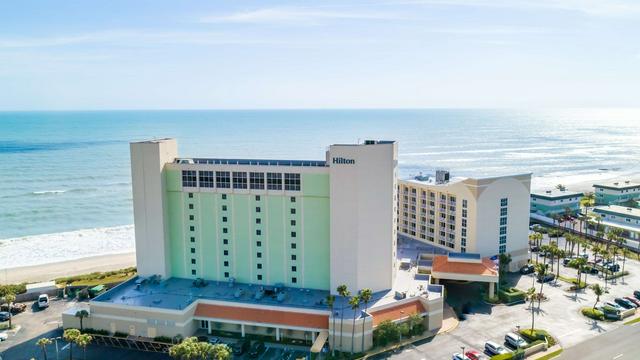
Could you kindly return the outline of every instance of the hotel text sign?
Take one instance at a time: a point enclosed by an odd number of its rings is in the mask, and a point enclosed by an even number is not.
[[[353,159],[348,159],[340,157],[333,157],[332,159],[332,163],[335,164],[355,164],[355,160]]]

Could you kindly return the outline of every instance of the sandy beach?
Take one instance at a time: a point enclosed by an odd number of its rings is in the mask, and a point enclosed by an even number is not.
[[[96,256],[78,259],[39,265],[28,266],[5,269],[0,269],[0,284],[12,284],[26,282],[35,282],[51,280],[60,277],[83,274],[99,271],[109,271],[134,266],[136,265],[135,252]]]

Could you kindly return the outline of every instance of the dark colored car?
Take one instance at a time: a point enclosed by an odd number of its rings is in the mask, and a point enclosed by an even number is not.
[[[539,247],[535,246],[534,245],[531,249],[532,252],[538,252],[540,250]]]
[[[208,342],[209,338],[206,336],[197,336],[198,343],[199,342]]]
[[[630,296],[627,296],[623,298],[635,304],[637,306],[635,307],[640,307],[640,300],[639,300],[635,298]]]
[[[231,345],[232,351],[234,355],[241,355],[248,351],[251,345],[250,341],[245,339],[246,340],[240,340],[235,343]]]
[[[620,271],[620,267],[619,264],[614,264],[609,266],[606,268],[610,271],[615,273],[616,272]]]
[[[520,273],[524,275],[533,273],[535,271],[535,267],[533,265],[529,264],[524,266],[520,269]]]
[[[249,357],[254,358],[258,357],[265,350],[265,346],[263,342],[259,341],[256,341],[251,347],[248,353]]]
[[[626,309],[635,309],[636,307],[636,305],[628,300],[621,298],[615,298],[614,300],[617,304]]]
[[[555,275],[553,274],[547,274],[543,277],[538,276],[538,277],[537,281],[542,283],[542,282],[546,283],[547,282],[553,281],[555,279]]]
[[[8,321],[10,319],[10,315],[9,312],[3,312],[5,311],[1,312],[0,313],[0,322]]]
[[[634,296],[638,299],[640,299],[640,290],[635,290],[634,292]]]

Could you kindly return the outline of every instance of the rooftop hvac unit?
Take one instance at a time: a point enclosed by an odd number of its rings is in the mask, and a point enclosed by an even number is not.
[[[450,174],[449,171],[443,170],[437,170],[436,173],[436,184],[443,184],[448,182],[450,178]]]

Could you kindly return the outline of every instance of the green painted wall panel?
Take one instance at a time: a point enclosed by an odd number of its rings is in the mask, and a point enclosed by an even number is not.
[[[305,278],[304,283],[305,287],[317,289],[323,289],[328,290],[330,287],[330,237],[329,198],[323,198],[305,197],[304,202],[304,267],[303,269]]]
[[[201,277],[213,280],[224,280],[219,276],[218,271],[219,261],[221,261],[221,257],[218,250],[219,246],[222,242],[218,240],[217,232],[216,209],[216,194],[212,193],[199,193],[199,201],[200,211],[199,213],[201,226],[202,228],[200,241],[201,247],[201,263],[199,267],[202,271]]]
[[[169,217],[168,222],[169,229],[170,259],[172,276],[177,277],[185,277],[184,262],[185,250],[183,233],[184,227],[182,201],[182,193],[178,192],[167,192],[167,212]]]
[[[232,248],[234,253],[231,257],[233,262],[232,266],[235,270],[234,276],[238,282],[255,282],[251,275],[252,266],[251,268],[252,259],[255,258],[255,250],[252,254],[252,228],[249,216],[249,195],[241,195],[238,194],[228,197],[231,208],[230,207],[231,217],[227,220],[233,223],[229,228],[229,231],[232,232],[230,240],[233,244]]]
[[[291,281],[287,281],[285,271],[286,261],[289,251],[288,246],[285,240],[285,225],[284,208],[285,198],[282,196],[264,196],[263,199],[266,200],[266,209],[267,213],[262,215],[263,221],[267,220],[267,227],[266,225],[267,237],[266,235],[269,256],[268,267],[268,279],[270,283],[276,283],[280,282],[289,285]]]
[[[173,170],[165,169],[164,173],[165,175],[166,190],[169,191],[181,191],[181,172],[178,170]]]
[[[302,174],[301,184],[302,183],[303,196],[313,196],[328,197],[330,191],[329,174]]]

